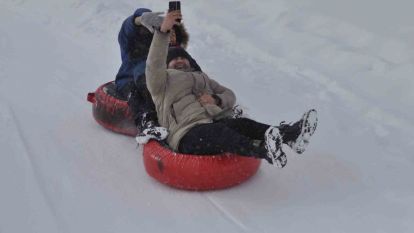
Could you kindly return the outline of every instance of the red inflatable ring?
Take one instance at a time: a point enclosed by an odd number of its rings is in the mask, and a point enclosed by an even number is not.
[[[261,161],[260,159],[245,157],[233,154],[229,154],[209,156],[202,156],[182,154],[173,152],[156,141],[150,141],[144,148],[143,156],[145,169],[149,175],[162,183],[176,188],[196,191],[220,189],[231,187],[239,184],[245,181],[254,175],[260,167]]]
[[[145,169],[150,176],[163,183],[176,188],[201,191],[206,190],[222,189],[237,185],[245,181],[254,175],[260,167],[261,160],[253,158],[244,157],[233,154],[229,154],[209,156],[200,156],[175,153],[168,148],[155,141],[151,141],[144,146],[143,156]],[[102,85],[93,93],[88,93],[87,100],[92,103],[93,116],[98,123],[104,127],[115,132],[125,134],[131,136],[136,136],[138,132],[133,121],[127,102],[116,95],[114,82],[109,82]]]
[[[115,132],[131,136],[136,136],[138,132],[133,120],[132,115],[130,111],[126,100],[124,100],[116,96],[115,87],[114,82],[109,82],[102,85],[93,93],[88,93],[87,100],[93,104],[92,107],[94,119],[101,125],[106,128]]]

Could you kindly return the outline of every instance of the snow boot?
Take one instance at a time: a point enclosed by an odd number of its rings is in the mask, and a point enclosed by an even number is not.
[[[237,105],[233,107],[232,110],[231,114],[231,118],[237,119],[238,118],[242,118],[244,114],[243,115],[243,110],[241,106],[239,105]]]
[[[286,165],[287,161],[286,155],[283,151],[282,149],[282,145],[283,141],[278,128],[272,126],[267,129],[265,133],[265,147],[267,151],[267,157],[264,158],[270,163],[275,165],[280,168],[282,168]]]
[[[292,124],[286,124],[285,122],[281,122],[279,128],[281,136],[282,136],[283,142],[293,149],[296,153],[301,154],[305,151],[311,137],[314,133],[316,129],[318,120],[317,115],[317,110],[311,109],[303,114],[303,117],[298,121]]]
[[[148,143],[149,140],[153,139],[159,141],[161,141],[167,138],[168,134],[168,130],[166,128],[158,126],[155,121],[156,117],[156,113],[152,112],[145,112],[147,113],[143,113],[140,124],[137,126],[139,134],[136,137],[136,141],[140,144],[144,144]]]
[[[153,139],[159,141],[161,141],[167,138],[168,134],[168,130],[166,128],[153,125],[150,125],[152,126],[146,128],[136,136],[136,140],[138,144],[144,144],[148,143],[149,140]]]

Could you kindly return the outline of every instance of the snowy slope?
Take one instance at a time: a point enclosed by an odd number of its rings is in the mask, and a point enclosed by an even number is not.
[[[141,5],[159,11],[165,10],[168,1],[152,1],[76,0],[56,1],[2,0],[0,4],[0,148],[0,232],[287,232],[412,232],[414,228],[414,183],[413,179],[414,123],[414,45],[414,17],[407,12],[413,4],[404,0],[389,2],[368,0],[364,3],[354,0],[334,6],[331,1],[317,0],[314,4],[285,0],[262,1],[183,1],[184,21],[191,34],[189,50],[206,72],[236,92],[239,100],[252,118],[275,125],[284,120],[296,120],[306,108],[316,107],[320,114],[320,126],[307,152],[299,158],[289,151],[287,168],[280,170],[264,163],[257,175],[246,183],[228,190],[198,193],[175,190],[161,185],[146,175],[141,158],[142,150],[135,145],[134,139],[109,132],[95,123],[91,115],[91,106],[85,101],[86,93],[114,77],[120,64],[120,55],[116,38],[122,20]],[[343,9],[355,13],[346,14]]]

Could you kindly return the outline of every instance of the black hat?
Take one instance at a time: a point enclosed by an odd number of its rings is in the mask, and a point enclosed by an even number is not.
[[[201,71],[201,69],[197,63],[184,48],[180,47],[170,47],[168,52],[167,61],[167,65],[174,59],[178,57],[186,58],[189,62],[191,67],[197,71]]]

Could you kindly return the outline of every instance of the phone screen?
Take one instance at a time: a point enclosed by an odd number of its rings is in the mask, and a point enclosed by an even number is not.
[[[181,6],[180,1],[170,1],[169,4],[169,11],[172,11],[181,10]]]

